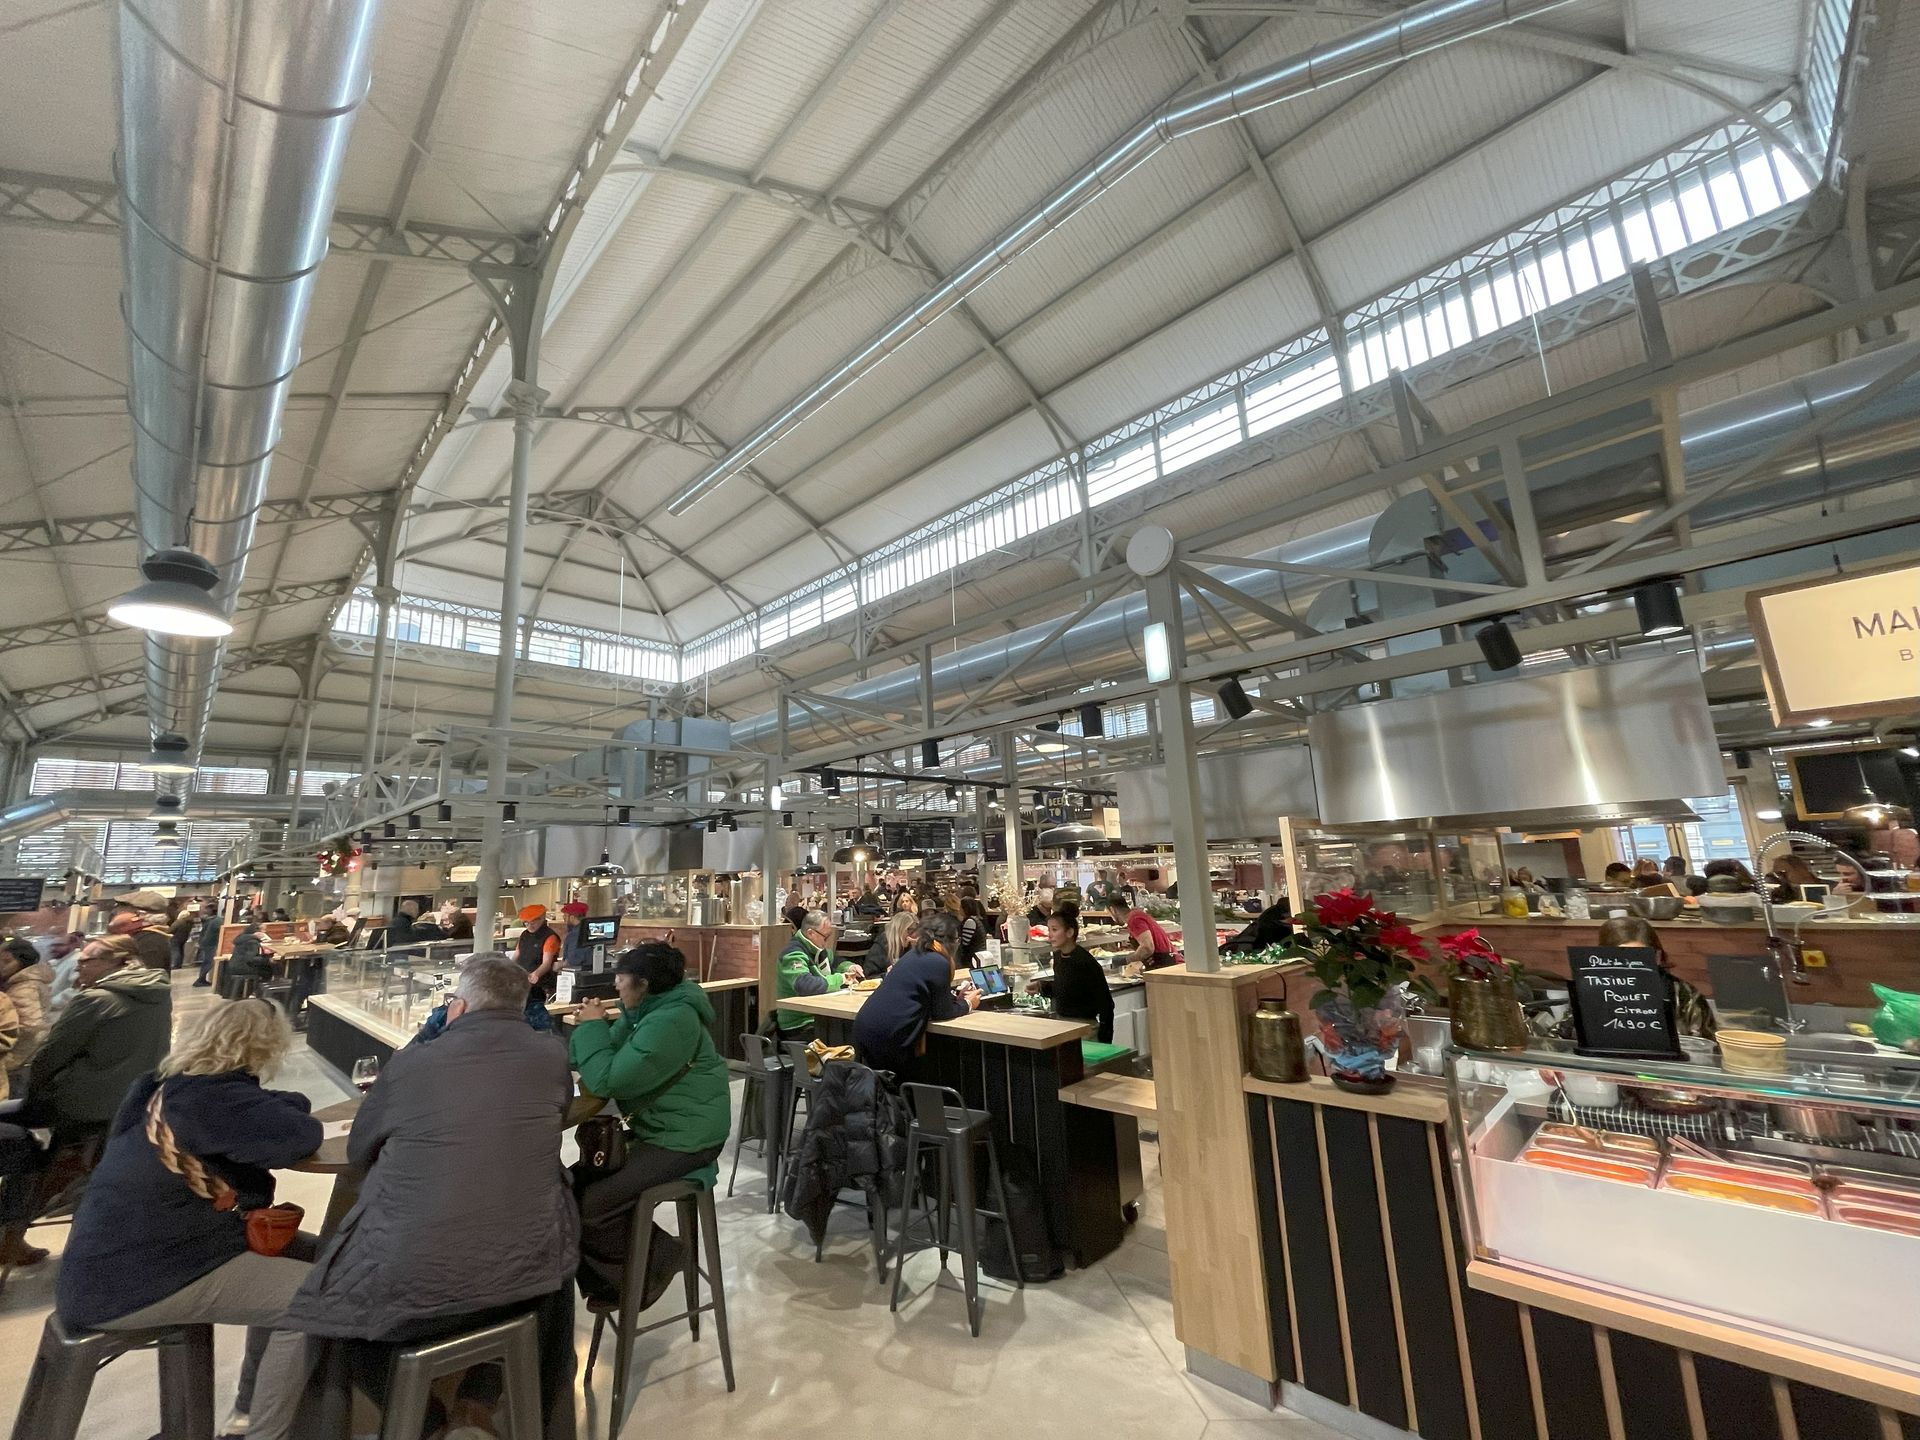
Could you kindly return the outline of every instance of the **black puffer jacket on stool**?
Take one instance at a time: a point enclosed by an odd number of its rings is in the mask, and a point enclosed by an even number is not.
[[[838,1194],[847,1188],[869,1188],[880,1182],[890,1163],[898,1166],[889,1137],[895,1135],[893,1100],[874,1070],[849,1060],[826,1063],[813,1091],[809,1119],[795,1159],[787,1172],[783,1207],[788,1215],[803,1222],[817,1247],[822,1241]]]

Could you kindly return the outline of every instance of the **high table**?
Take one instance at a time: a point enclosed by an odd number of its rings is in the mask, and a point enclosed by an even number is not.
[[[1053,1240],[1082,1268],[1115,1250],[1123,1237],[1121,1175],[1114,1123],[1099,1111],[1074,1104],[1063,1091],[1085,1078],[1079,1041],[1092,1033],[1088,1024],[985,1009],[928,1026],[925,1077],[959,1091],[968,1106],[990,1112],[1003,1161],[1018,1149],[1034,1162]],[[780,1007],[816,1017],[820,1037],[829,1044],[851,1043],[852,1022],[871,992],[838,993],[780,1000]]]

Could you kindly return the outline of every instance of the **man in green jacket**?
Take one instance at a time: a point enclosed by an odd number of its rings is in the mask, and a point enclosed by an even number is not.
[[[570,1044],[570,1057],[586,1091],[610,1099],[621,1112],[633,1137],[624,1166],[612,1175],[583,1179],[579,1193],[583,1226],[579,1280],[590,1301],[618,1301],[628,1245],[628,1223],[634,1201],[647,1189],[684,1177],[709,1190],[717,1184],[717,1164],[730,1130],[729,1070],[710,1038],[714,1012],[699,984],[686,982],[684,955],[668,944],[652,941],[626,953],[616,964],[617,1014],[597,999],[582,1006]],[[656,1226],[650,1247],[643,1307],[650,1306],[681,1268],[685,1255],[679,1241]]]
[[[819,995],[843,989],[847,984],[864,979],[863,969],[853,962],[836,963],[834,924],[824,912],[809,910],[777,965],[777,996],[781,999]],[[812,1031],[812,1017],[798,1010],[778,1009],[775,1017],[783,1039],[802,1039]]]

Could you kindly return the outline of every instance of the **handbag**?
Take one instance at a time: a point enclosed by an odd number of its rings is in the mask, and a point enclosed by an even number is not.
[[[579,1167],[583,1179],[589,1182],[603,1178],[622,1169],[627,1161],[627,1132],[624,1119],[620,1115],[596,1114],[578,1124],[576,1135],[580,1151]],[[674,1076],[644,1096],[632,1108],[636,1113],[668,1091],[692,1070],[701,1053],[697,1044],[694,1053]]]
[[[200,1158],[180,1148],[163,1115],[163,1087],[158,1087],[147,1104],[145,1133],[163,1167],[183,1179],[191,1193],[209,1202],[218,1213],[232,1211],[238,1208],[238,1193],[223,1179],[209,1170]],[[279,1204],[251,1209],[243,1217],[247,1247],[253,1253],[271,1257],[281,1255],[292,1240],[305,1213],[302,1207],[292,1204]]]
[[[620,1170],[626,1163],[626,1133],[623,1120],[617,1115],[597,1114],[581,1122],[576,1131],[580,1152],[580,1170],[587,1180],[597,1180]]]

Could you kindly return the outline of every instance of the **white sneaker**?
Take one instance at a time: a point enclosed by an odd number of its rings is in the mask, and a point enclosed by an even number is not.
[[[216,1432],[224,1440],[244,1436],[249,1432],[250,1419],[247,1413],[234,1410]]]

